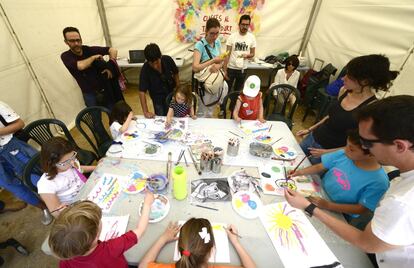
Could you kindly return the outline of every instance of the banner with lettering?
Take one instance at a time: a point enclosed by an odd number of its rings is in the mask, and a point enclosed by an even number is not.
[[[266,0],[173,0],[176,2],[177,6],[175,14],[176,36],[177,40],[184,43],[190,43],[198,41],[205,36],[205,26],[206,22],[210,17],[214,17],[218,19],[221,25],[220,34],[220,38],[223,43],[232,32],[238,31],[238,21],[241,15],[246,14],[250,15],[252,19],[250,29],[256,36],[260,29],[260,12],[263,8]]]

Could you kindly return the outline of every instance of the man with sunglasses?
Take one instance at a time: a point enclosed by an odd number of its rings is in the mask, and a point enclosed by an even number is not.
[[[226,44],[227,48],[227,52],[230,56],[226,59],[224,65],[224,69],[228,80],[229,94],[232,90],[237,91],[241,91],[246,76],[245,67],[245,60],[253,59],[255,55],[256,40],[254,35],[248,31],[250,26],[251,18],[249,15],[242,15],[239,20],[239,31],[231,34],[227,40]]]
[[[394,166],[400,170],[400,178],[394,179],[374,213],[373,218],[363,232],[327,214],[298,193],[290,190],[285,191],[286,200],[294,207],[305,210],[311,216],[313,215],[325,224],[338,235],[349,242],[367,252],[376,254],[376,259],[379,267],[393,267],[403,268],[414,267],[414,96],[400,95],[386,98],[361,108],[357,116],[359,123],[359,133],[362,145],[372,153],[381,164]]]
[[[117,56],[117,50],[111,47],[90,46],[82,45],[82,39],[78,29],[74,27],[67,27],[63,29],[64,42],[68,45],[69,49],[61,54],[61,59],[66,67],[75,79],[81,89],[86,107],[101,105],[105,105],[111,108],[116,100],[110,100],[104,97],[103,90],[104,86],[99,76],[100,74],[104,75],[107,79],[112,79],[114,74],[107,68],[101,68],[103,61],[103,55],[109,55],[110,59],[116,60]],[[118,99],[122,93],[119,92],[118,94],[114,94]]]

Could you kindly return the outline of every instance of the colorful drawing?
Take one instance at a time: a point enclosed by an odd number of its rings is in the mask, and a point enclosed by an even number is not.
[[[124,132],[122,136],[122,138],[124,141],[128,141],[133,140],[139,138],[139,136],[137,132],[135,131],[133,132]]]
[[[266,0],[248,1],[221,0],[219,1],[198,1],[176,0],[177,6],[175,14],[176,37],[178,41],[182,42],[191,43],[198,41],[204,35],[203,26],[205,26],[206,17],[215,16],[220,22],[222,26],[220,33],[222,37],[225,37],[236,30],[239,16],[243,14],[249,14],[252,18],[250,30],[256,34],[257,34],[260,28],[260,19],[261,19],[259,11],[262,10]]]
[[[99,236],[99,240],[102,241],[106,241],[120,236],[125,233],[129,219],[129,215],[124,215],[126,216],[104,216],[101,218],[102,226],[101,232]]]
[[[306,196],[313,195],[319,195],[319,185],[315,183],[311,177],[303,176],[294,177],[286,179],[282,165],[273,164],[269,165],[263,165],[259,166],[260,182],[261,186],[263,190],[264,194],[277,195],[284,196],[284,189],[287,187],[292,190],[298,191]],[[288,167],[286,169],[288,173],[293,167]]]
[[[274,148],[273,146],[273,151],[275,154],[277,158],[284,160],[294,160],[298,155],[296,151],[294,149],[287,146],[275,146]]]
[[[89,194],[87,199],[94,202],[101,208],[103,212],[109,212],[111,208],[118,197],[122,189],[121,185],[119,181],[126,180],[128,178],[110,174],[103,174],[102,178],[98,182]]]
[[[145,174],[140,171],[136,171],[134,172],[133,172],[130,178],[126,183],[124,191],[125,192],[129,194],[135,194],[140,192],[144,190],[146,186],[147,178],[148,178]]]
[[[266,133],[261,133],[263,134],[260,134],[254,138],[255,140],[256,141],[261,143],[268,144],[272,142],[273,140],[272,136],[270,136],[270,135]]]
[[[146,156],[151,156],[149,157],[158,156],[162,151],[163,146],[161,143],[153,142],[145,142],[145,144],[142,148],[142,154]]]
[[[231,195],[230,191],[230,187],[227,181],[227,179],[223,178],[216,179],[205,179],[193,180],[191,183],[191,197],[193,201],[202,202],[230,201]]]
[[[260,213],[260,219],[267,232],[285,267],[304,267],[321,266],[338,262],[339,267],[340,265],[337,259],[306,217],[303,212],[292,207],[286,202],[280,202],[267,205],[263,207]]]
[[[178,129],[182,131],[182,132],[186,132],[188,129],[188,119],[187,117],[179,118],[173,118],[171,123],[169,127],[167,129],[165,125],[166,119],[166,117],[155,117],[157,118],[151,119],[153,121],[148,122],[147,127],[149,129],[155,131],[161,131],[173,129]]]
[[[271,125],[268,123],[262,123],[259,121],[243,121],[243,123],[239,124],[240,129],[245,133],[249,135],[252,134],[259,133],[257,132],[265,131],[269,129]]]
[[[215,247],[214,254],[210,255],[209,263],[230,263],[230,258],[229,243],[227,233],[225,229],[223,229],[227,226],[223,223],[211,223],[215,241]],[[178,261],[181,256],[178,250],[178,242],[176,242],[173,260]],[[178,224],[183,225],[186,221],[179,221]]]
[[[160,222],[162,220],[167,216],[170,210],[170,201],[165,195],[157,194],[154,196],[154,201],[151,206],[151,209],[149,217],[149,222],[152,223]],[[143,200],[140,204],[139,213],[141,215],[143,207]]]
[[[232,206],[235,211],[241,216],[244,218],[249,219],[253,219],[258,217],[259,216],[259,212],[262,205],[260,198],[256,195],[250,192],[246,191],[241,191],[234,194],[233,195],[232,202]]]
[[[180,129],[172,129],[172,130],[168,132],[167,139],[172,140],[179,141],[183,139],[184,137],[184,132]]]

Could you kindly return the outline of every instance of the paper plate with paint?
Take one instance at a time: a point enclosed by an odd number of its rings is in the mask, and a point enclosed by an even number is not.
[[[151,156],[151,157],[159,155],[162,151],[163,146],[161,143],[155,142],[145,142],[143,147],[142,150],[142,154],[145,156]]]
[[[273,137],[267,133],[262,133],[262,134],[255,136],[254,139],[256,142],[265,143],[263,144],[268,144],[272,143],[273,139]]]
[[[135,194],[140,192],[144,190],[146,186],[147,176],[140,171],[136,171],[134,172],[133,172],[129,180],[127,182],[124,191],[125,192],[129,194]]]
[[[258,217],[259,216],[259,212],[262,205],[260,198],[256,195],[250,192],[246,191],[239,191],[241,192],[237,192],[233,195],[232,202],[232,206],[235,211],[241,216],[244,218],[249,219],[254,219]]]
[[[137,139],[141,136],[137,133],[139,132],[133,131],[135,132],[124,132],[122,135],[122,140],[125,141],[132,141]]]
[[[151,206],[151,209],[149,217],[149,222],[151,223],[155,223],[160,221],[164,219],[168,214],[170,210],[170,201],[165,195],[157,194],[154,197],[154,201]],[[139,211],[140,217],[142,212],[144,202],[143,200],[140,205]]]
[[[273,151],[277,158],[279,158],[283,160],[293,160],[298,156],[297,152],[293,148],[286,146],[275,146],[274,148],[273,146]]]

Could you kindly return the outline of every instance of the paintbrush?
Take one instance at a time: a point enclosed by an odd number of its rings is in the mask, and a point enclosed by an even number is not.
[[[188,150],[191,158],[193,162],[194,166],[198,173],[198,175],[201,175],[202,173],[195,160],[194,156],[191,151],[190,147],[188,147]]]
[[[297,165],[293,170],[291,173],[291,174],[295,173],[295,172],[304,161],[308,156],[305,155],[303,158]]]
[[[286,187],[288,184],[288,180],[287,173],[285,165],[285,161],[283,161],[283,167],[286,183]]]
[[[280,138],[274,142],[269,145],[272,146],[279,141],[283,139],[283,137]]]
[[[269,134],[271,130],[273,125],[271,124],[269,128],[268,127],[268,132]]]
[[[193,205],[197,207],[203,208],[211,210],[218,211],[219,209],[211,207],[201,205],[192,203],[190,204]]]
[[[178,157],[177,161],[175,165],[178,165],[179,164],[182,157],[184,153],[184,149],[183,151],[182,149]]]
[[[244,139],[244,137],[231,131],[229,131],[230,133],[240,138]]]
[[[172,153],[170,152],[169,151],[168,156],[167,166],[166,169],[167,179],[170,180],[171,166],[172,157]]]
[[[222,227],[226,230],[227,230],[234,235],[235,235],[239,238],[240,238],[241,240],[242,236],[236,233],[231,229],[228,228],[224,226]]]
[[[186,166],[187,168],[189,165],[186,158],[185,154],[185,150],[183,156]]]

